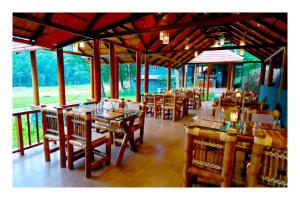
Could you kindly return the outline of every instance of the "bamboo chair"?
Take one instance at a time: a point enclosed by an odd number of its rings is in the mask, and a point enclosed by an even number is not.
[[[195,91],[195,96],[194,94],[196,104],[196,108],[200,108],[201,106],[201,92],[199,91],[200,92]]]
[[[186,130],[187,135],[185,152],[184,175],[184,187],[191,187],[193,178],[197,178],[201,182],[205,182],[210,184],[219,185],[223,187],[227,187],[231,185],[233,175],[234,167],[235,151],[236,137],[236,133],[232,132],[221,132],[202,129],[195,127],[187,127]]]
[[[154,101],[155,97],[154,94],[146,94],[148,93],[144,94],[145,104],[145,115],[146,117],[149,112],[152,116],[152,114],[154,115],[155,110],[155,106]]]
[[[154,94],[154,118],[158,118],[157,117],[159,114],[161,117],[162,106],[162,102],[163,98],[160,98],[163,96]]]
[[[254,142],[252,150],[251,163],[248,164],[247,169],[247,187],[267,187],[265,186],[273,187],[287,187],[287,181],[288,177],[287,172],[287,160],[288,156],[287,151],[287,139],[279,139],[277,131],[275,138],[267,132],[265,131],[254,135]]]
[[[66,166],[66,158],[65,145],[66,137],[64,127],[64,123],[63,108],[59,107],[57,108],[43,108],[41,109],[42,117],[42,122],[44,138],[44,151],[45,159],[46,161],[50,161],[50,154],[58,150],[60,150],[60,164],[61,168],[65,168]],[[56,142],[54,143],[59,142],[59,147],[58,147],[51,149],[50,148],[49,144],[50,140]]]
[[[81,157],[85,156],[85,172],[86,178],[91,177],[91,170],[93,170],[100,166],[103,163],[110,164],[111,152],[111,142],[110,138],[105,135],[97,133],[92,130],[92,121],[91,112],[82,113],[78,113],[70,111],[71,112],[67,112],[67,132],[68,130],[67,138],[68,160],[68,165],[69,169],[73,169],[73,162]],[[98,150],[95,148],[100,146],[104,144],[106,149],[105,153]],[[95,159],[94,155],[100,156],[100,159],[92,161],[92,159]],[[74,147],[80,148],[78,151],[74,152]]]
[[[186,90],[186,95],[187,95],[189,99],[189,104],[188,102],[189,106],[192,106],[193,109],[196,109],[196,103],[194,91],[190,90],[188,90],[187,92]]]
[[[172,116],[172,120],[175,121],[179,119],[181,115],[182,111],[182,106],[177,105],[176,102],[176,98],[175,94],[164,94],[163,97],[162,114],[164,120],[165,118],[165,112],[168,111],[168,115],[169,114],[171,110]]]
[[[273,123],[274,120],[279,120],[280,118],[280,111],[276,110],[272,111],[267,110],[249,109],[247,109],[247,118],[246,116],[247,121],[256,121],[268,123]]]

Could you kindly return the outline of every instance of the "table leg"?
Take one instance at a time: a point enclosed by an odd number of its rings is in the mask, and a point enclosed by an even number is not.
[[[124,153],[126,149],[127,144],[129,139],[128,134],[125,134],[123,139],[121,147],[116,161],[116,166],[119,166],[121,164]]]

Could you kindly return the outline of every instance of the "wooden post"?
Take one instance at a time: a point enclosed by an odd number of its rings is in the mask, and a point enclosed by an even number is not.
[[[145,72],[144,77],[144,93],[148,93],[148,89],[149,73],[149,55],[147,54],[145,54],[144,67],[145,68],[144,71]]]
[[[16,117],[17,131],[18,144],[21,156],[22,155],[24,155],[24,143],[23,139],[22,124],[22,119],[21,115],[17,115]]]
[[[95,98],[94,91],[94,86],[95,88],[94,83],[94,72],[95,74],[94,69],[94,60],[92,57],[90,60],[90,72],[91,80],[90,78],[91,82],[91,96],[93,100]]]
[[[266,64],[263,62],[261,65],[260,81],[259,83],[260,85],[264,85],[265,76]]]
[[[208,101],[209,91],[210,75],[211,65],[209,62],[207,70],[207,79],[206,94],[206,101]]]
[[[194,68],[194,88],[196,88],[196,84],[197,74],[197,68],[195,63]]]
[[[36,52],[37,51],[30,51],[31,63],[31,69],[32,83],[33,93],[34,101],[34,105],[40,105],[39,94],[38,80],[37,69]]]
[[[141,53],[142,52],[138,51],[136,53],[136,102],[140,102],[141,101],[140,92],[141,75]]]
[[[228,65],[228,69],[227,84],[227,90],[230,90],[231,88],[231,81],[232,67],[232,63],[229,63]]]
[[[285,47],[283,52],[282,63],[282,68],[281,73],[280,84],[279,88],[282,89],[287,89],[287,48]]]
[[[58,71],[58,79],[59,97],[60,105],[66,105],[65,89],[64,72],[64,65],[63,50],[64,49],[60,48],[58,50],[57,48],[57,53]]]
[[[115,72],[115,79],[114,77],[115,81],[115,98],[118,99],[119,97],[119,58],[115,55],[116,60],[114,72]]]
[[[168,69],[168,73],[167,86],[167,90],[170,91],[171,87],[171,63],[168,63],[168,67],[167,65]]]
[[[94,97],[96,103],[100,102],[101,98],[101,65],[100,56],[99,43],[99,39],[94,39],[94,58],[93,56],[94,62]]]
[[[231,62],[232,68],[231,66],[231,71],[230,78],[231,76],[230,83],[230,89],[233,89],[234,83],[234,66]]]
[[[116,66],[115,68],[116,64],[116,57],[114,44],[110,44],[110,96],[111,98],[115,98],[115,72]]]
[[[186,136],[186,145],[185,149],[184,166],[184,175],[183,179],[184,183],[184,187],[190,187],[191,183],[191,179],[192,177],[190,173],[188,171],[189,168],[192,164],[192,154],[193,150],[194,136],[191,134],[187,133]]]
[[[205,74],[203,70],[203,65],[201,65],[201,73],[203,77],[202,86],[202,99],[204,99],[204,95],[205,85]]]
[[[184,88],[185,86],[184,82],[185,84],[185,66],[183,63],[182,68],[182,74],[181,83],[181,87]]]
[[[268,77],[267,82],[267,86],[272,86],[273,74],[273,56],[271,59],[270,57],[269,64]]]

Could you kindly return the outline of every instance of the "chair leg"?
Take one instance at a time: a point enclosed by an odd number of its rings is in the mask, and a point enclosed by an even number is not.
[[[108,157],[108,161],[105,163],[108,165],[110,165],[111,161],[111,141],[108,140],[106,143],[106,156]]]
[[[67,150],[68,154],[67,158],[68,162],[68,167],[69,169],[73,169],[73,156],[74,152],[73,145],[69,143],[67,145]]]
[[[49,139],[45,137],[44,138],[44,151],[45,159],[46,161],[50,161],[50,152],[49,143]]]
[[[174,108],[172,111],[172,119],[174,123],[176,121],[175,117],[176,119],[176,110]]]
[[[165,109],[162,109],[162,115],[164,121],[165,118]]]
[[[66,156],[65,147],[65,143],[64,141],[60,141],[59,143],[60,159],[60,164],[61,168],[65,168],[66,166]]]
[[[90,148],[85,148],[85,170],[86,178],[90,178],[91,176],[91,153],[92,153]]]
[[[190,187],[191,186],[191,182],[192,178],[191,174],[187,172],[185,172],[184,177],[184,187]]]
[[[142,128],[144,127],[140,128],[140,144],[143,144],[144,128]]]

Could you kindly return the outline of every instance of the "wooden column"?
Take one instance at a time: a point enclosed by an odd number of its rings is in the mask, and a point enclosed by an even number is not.
[[[64,65],[63,50],[64,49],[60,48],[58,49],[57,50],[57,54],[58,72],[58,79],[59,97],[60,105],[66,105],[65,89],[64,72]]]
[[[273,56],[271,59],[270,57],[269,64],[268,77],[267,82],[267,86],[272,86],[273,72],[273,68],[274,70],[273,65]]]
[[[141,80],[141,53],[142,52],[138,51],[136,53],[136,102],[140,102],[141,100],[140,90]]]
[[[259,83],[260,85],[264,85],[265,76],[266,64],[263,62],[261,65],[260,81]]]
[[[39,94],[38,80],[37,69],[36,52],[37,51],[30,51],[31,65],[31,69],[32,83],[33,93],[34,101],[34,105],[40,105]]]
[[[116,60],[114,72],[115,72],[115,79],[114,77],[115,81],[115,98],[118,99],[119,97],[119,58],[115,55]]]
[[[185,87],[184,81],[185,83],[185,66],[183,63],[182,68],[182,76],[181,80],[182,78],[181,83],[181,87],[185,88],[183,87]]]
[[[145,72],[144,77],[144,93],[148,93],[148,89],[149,73],[149,55],[147,54],[145,54],[144,67],[145,68],[144,71]]]
[[[211,64],[208,64],[207,73],[207,79],[206,94],[206,101],[208,101],[209,91],[210,76]]]
[[[205,84],[205,74],[203,70],[203,65],[201,65],[201,75],[203,76],[202,87],[202,97],[204,100],[204,96]]]
[[[281,75],[279,88],[282,89],[287,89],[287,50],[285,46],[283,53],[282,62],[282,66]]]
[[[93,57],[94,61],[93,60],[94,72],[94,98],[96,102],[100,102],[101,98],[101,63],[100,56],[99,43],[99,39],[94,39],[94,47],[93,51],[94,55]]]
[[[94,86],[95,88],[94,83],[94,73],[95,75],[94,68],[94,60],[92,57],[90,60],[90,73],[91,79],[90,77],[91,83],[91,96],[93,100],[95,98],[94,91]]]
[[[197,74],[197,68],[195,63],[194,68],[194,88],[196,88],[196,84]]]
[[[227,90],[230,90],[231,88],[231,84],[232,86],[231,82],[232,82],[231,78],[232,74],[232,63],[229,63],[228,66],[228,70],[227,85]]]
[[[168,67],[167,65],[168,69],[168,73],[167,84],[167,90],[169,91],[171,88],[171,63],[168,63]]]
[[[110,44],[110,96],[111,98],[115,98],[115,75],[116,57],[114,44]]]

